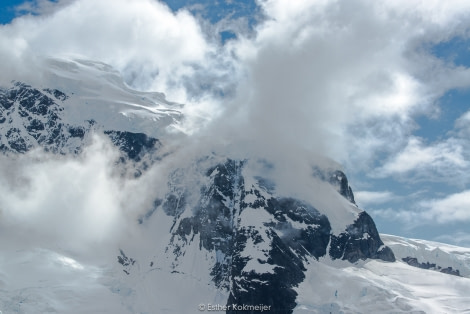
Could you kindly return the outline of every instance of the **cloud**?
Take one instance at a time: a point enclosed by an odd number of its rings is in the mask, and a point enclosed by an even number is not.
[[[141,178],[138,184],[135,180],[126,180],[118,175],[116,170],[117,150],[106,140],[94,135],[92,144],[84,150],[83,155],[73,158],[53,155],[38,151],[34,151],[14,159],[3,155],[0,170],[0,188],[2,192],[0,196],[0,227],[2,234],[16,245],[48,248],[53,250],[64,249],[75,254],[91,258],[106,256],[113,256],[120,242],[131,234],[137,220],[137,216],[149,208],[154,196],[148,189],[137,185],[150,178]]]
[[[438,223],[459,222],[470,222],[470,190],[466,190],[459,193],[449,195],[444,198],[421,201],[418,205],[423,209],[422,216],[423,218],[434,221]]]
[[[366,207],[370,204],[382,204],[390,201],[396,198],[398,196],[395,196],[392,192],[388,191],[380,191],[382,192],[374,191],[355,191],[354,194],[356,202],[361,206]]]
[[[419,179],[423,179],[437,181],[446,181],[461,184],[461,180],[467,172],[470,166],[466,157],[465,150],[466,150],[465,143],[458,139],[452,138],[439,142],[433,145],[426,146],[421,138],[415,137],[410,137],[407,146],[400,152],[388,160],[374,175],[383,178],[389,176],[405,176],[409,179],[413,174]]]
[[[75,0],[54,0],[56,1],[48,0],[34,0],[32,1],[26,1],[15,7],[15,10],[18,16],[28,14],[39,15],[43,16],[52,14],[56,12],[61,9]]]
[[[0,30],[0,39],[12,54],[29,58],[36,56],[74,58],[97,60],[110,64],[120,71],[128,83],[137,88],[144,89],[164,90],[170,93],[174,92],[173,98],[177,98],[182,78],[194,74],[193,63],[203,64],[207,53],[211,51],[211,47],[206,41],[195,18],[184,9],[174,13],[165,5],[158,1],[146,0],[131,1],[127,0],[103,1],[82,0],[78,1],[67,1],[67,5],[54,4],[46,1],[48,12],[53,11],[45,16],[23,16],[14,20],[11,24],[3,26]]]
[[[406,223],[405,227],[407,228],[414,227],[424,222],[420,218],[420,214],[413,211],[409,208],[405,209],[398,209],[390,207],[386,207],[388,208],[383,208],[370,210],[371,216],[385,219],[390,222],[393,221],[398,221],[401,223]]]
[[[186,103],[187,114],[207,121],[218,118],[222,111],[227,112],[211,131],[224,136],[226,142],[254,140],[275,150],[276,145],[302,148],[329,156],[351,168],[368,169],[381,153],[394,153],[403,147],[414,128],[414,115],[436,113],[436,101],[447,89],[464,84],[462,78],[470,76],[465,69],[453,67],[430,55],[423,47],[430,43],[437,43],[459,35],[468,23],[464,17],[470,6],[457,0],[452,6],[435,2],[424,5],[419,1],[392,3],[385,1],[368,2],[359,0],[346,2],[322,1],[293,1],[277,0],[259,2],[265,18],[255,28],[255,34],[240,33],[238,38],[222,46],[215,40],[218,27],[208,27],[184,9],[175,13],[159,1],[143,0],[134,1],[124,0],[77,0],[54,3],[49,1],[30,2],[22,8],[44,14],[39,16],[23,16],[0,29],[0,39],[2,60],[15,60],[1,65],[11,73],[31,74],[29,65],[22,67],[26,60],[31,63],[40,56],[75,57],[104,61],[120,71],[128,84],[139,89],[165,92],[170,100]],[[186,127],[199,132],[202,125],[191,120]],[[439,90],[432,82],[449,82]]]
[[[222,95],[229,95],[233,89],[233,82],[237,80],[236,67],[218,47],[216,41],[206,34],[197,19],[184,9],[174,13],[162,2],[151,0],[105,0],[101,1],[83,0],[53,2],[47,1],[29,2],[19,8],[23,10],[32,10],[36,15],[27,15],[16,18],[11,24],[0,26],[0,57],[3,61],[0,68],[3,74],[0,80],[0,84],[7,85],[11,80],[24,81],[31,84],[49,85],[45,74],[48,70],[44,58],[50,58],[92,60],[107,63],[120,72],[125,82],[136,90],[164,92],[171,101],[185,103],[186,124],[180,128],[187,133],[194,133],[220,112],[219,102]]]
[[[386,219],[398,221],[405,223],[409,227],[427,224],[442,225],[452,223],[462,223],[464,224],[470,222],[470,190],[464,190],[464,191],[448,195],[442,198],[429,199],[417,201],[413,203],[408,204],[408,208],[402,209],[395,209],[391,208],[381,209],[377,209],[370,211],[375,215]]]
[[[461,231],[460,231],[453,233],[439,236],[434,239],[436,241],[450,243],[452,243],[456,245],[466,247],[470,247],[470,233]]]
[[[226,135],[235,138],[244,136],[249,140],[258,140],[258,145],[285,148],[288,152],[295,145],[311,151],[320,152],[341,162],[351,169],[370,169],[381,154],[395,154],[408,142],[408,138],[416,128],[415,117],[422,115],[433,115],[439,111],[436,101],[446,89],[437,90],[430,82],[437,79],[444,81],[461,70],[446,66],[421,47],[432,41],[445,40],[453,30],[459,34],[461,24],[455,24],[453,18],[465,24],[460,16],[462,11],[436,4],[430,9],[417,2],[408,10],[386,2],[349,1],[345,3],[324,1],[298,1],[294,4],[289,1],[266,1],[261,3],[268,20],[259,25],[255,39],[243,39],[230,43],[247,78],[239,85],[238,98],[232,102],[237,110],[230,111],[223,125],[244,130]],[[426,20],[431,9],[434,22]],[[468,11],[469,7],[460,2],[461,10]],[[425,58],[426,62],[415,62],[418,57]],[[445,10],[448,15],[442,16],[439,10]],[[446,88],[454,87],[447,83]]]
[[[147,0],[75,0],[55,6],[50,2],[37,2],[43,6],[26,8],[42,15],[19,17],[11,25],[0,26],[0,51],[2,79],[9,81],[13,77],[38,78],[42,84],[40,60],[45,56],[99,60],[109,64],[120,72],[128,84],[137,89],[165,92],[169,100],[185,103],[185,115],[193,117],[184,126],[194,149],[213,151],[217,147],[240,157],[250,153],[277,160],[278,166],[291,174],[302,173],[319,156],[327,156],[345,165],[349,172],[371,173],[373,178],[406,178],[463,184],[468,183],[469,147],[464,135],[467,116],[460,118],[453,135],[446,134],[440,141],[431,143],[413,134],[417,127],[417,118],[424,116],[438,118],[441,111],[439,98],[451,89],[468,87],[470,83],[470,70],[439,59],[431,54],[429,47],[460,36],[465,38],[470,24],[470,3],[466,1],[310,1],[268,0],[259,2],[265,18],[248,35],[241,27],[237,38],[221,46],[218,40],[219,27],[207,27],[184,9],[174,13],[162,2]],[[419,219],[434,207],[422,205],[416,212],[384,211],[384,215],[398,215],[404,219]],[[366,202],[381,202],[392,195],[384,194],[362,194]],[[285,176],[285,185],[296,186],[295,175]]]
[[[470,111],[468,111],[465,113],[460,117],[456,120],[455,125],[456,132],[455,132],[459,138],[468,139],[470,136]]]

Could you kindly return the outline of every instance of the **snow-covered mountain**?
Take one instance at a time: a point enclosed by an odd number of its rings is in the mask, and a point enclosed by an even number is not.
[[[57,153],[78,152],[79,147],[87,143],[83,141],[85,134],[97,120],[100,130],[124,133],[143,133],[150,137],[156,137],[172,128],[176,128],[182,117],[181,105],[166,101],[163,94],[136,92],[126,87],[118,73],[104,64],[80,60],[72,61],[50,59],[45,61],[48,70],[44,73],[44,82],[48,82],[53,88],[39,84],[32,86],[22,82],[12,82],[11,86],[3,86],[0,92],[1,105],[0,109],[1,137],[1,150],[6,151],[24,152],[38,145]]]
[[[171,143],[183,118],[182,106],[166,101],[162,94],[136,92],[126,87],[117,73],[107,66],[97,62],[50,60],[45,75],[47,86],[18,82],[0,88],[0,149],[7,159],[16,159],[39,150],[66,159],[80,158],[98,137],[112,146],[116,180],[129,180],[137,185],[145,183],[146,200],[123,206],[139,208],[126,216],[126,224],[132,225],[133,234],[118,240],[111,260],[97,262],[63,245],[17,247],[7,228],[1,231],[0,286],[0,310],[6,313],[188,313],[199,311],[220,311],[228,313],[365,313],[456,312],[469,311],[470,298],[464,291],[470,291],[470,249],[434,249],[438,244],[379,235],[372,218],[357,206],[346,176],[341,169],[312,160],[310,171],[302,182],[302,193],[284,187],[275,174],[279,167],[267,157],[237,159],[226,152],[200,151],[181,157]],[[9,204],[0,197],[0,208]]]

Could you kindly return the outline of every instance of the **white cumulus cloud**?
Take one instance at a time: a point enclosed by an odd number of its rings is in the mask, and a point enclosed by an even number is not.
[[[470,222],[470,190],[466,190],[461,192],[449,195],[444,198],[438,199],[433,199],[420,202],[419,204],[424,210],[422,213],[422,217],[440,223],[457,222]]]
[[[388,191],[355,191],[354,194],[356,202],[361,206],[365,207],[367,210],[367,205],[372,204],[382,204],[392,200],[397,197],[392,192]]]
[[[408,178],[415,173],[419,179],[425,179],[439,181],[455,181],[460,184],[470,166],[465,154],[465,144],[457,139],[453,138],[428,146],[424,144],[422,138],[410,137],[408,144],[404,149],[389,160],[374,174],[379,177],[394,176],[392,175],[402,176],[406,174]]]

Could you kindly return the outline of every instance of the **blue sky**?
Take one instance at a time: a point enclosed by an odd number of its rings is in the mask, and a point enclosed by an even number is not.
[[[162,6],[154,7],[156,14],[170,25],[180,25],[184,32],[174,31],[181,44],[173,43],[178,54],[158,51],[158,43],[149,54],[144,51],[127,56],[125,46],[119,58],[101,53],[101,47],[95,46],[80,31],[79,19],[86,19],[86,12],[66,7],[75,0],[45,1],[31,2],[20,11],[13,9],[23,1],[2,1],[0,8],[1,23],[8,24],[15,15],[30,12],[45,17],[42,21],[30,20],[35,29],[43,30],[44,35],[24,35],[24,40],[35,53],[52,54],[76,53],[109,63],[121,71],[129,84],[138,89],[163,91],[172,99],[192,104],[203,112],[218,112],[226,104],[238,104],[239,117],[252,122],[240,136],[254,135],[268,143],[270,136],[276,136],[280,143],[295,143],[298,147],[323,152],[343,165],[355,192],[358,204],[372,215],[380,232],[470,246],[470,74],[469,5],[459,0],[424,5],[417,1],[383,2],[382,6],[359,0],[337,4],[275,0],[266,2],[225,0],[212,1],[178,0],[166,2],[172,15]],[[63,44],[65,33],[58,34],[61,42],[47,46],[40,43],[51,41],[49,34],[54,31],[52,12],[59,12],[65,17],[80,14],[71,26],[63,26],[75,40]],[[107,35],[104,30],[101,37],[117,50],[121,49],[117,30]],[[147,33],[165,23],[149,16]],[[100,5],[88,0],[77,0],[91,7]],[[148,10],[156,1],[141,0]],[[27,32],[15,26],[19,38]],[[123,1],[117,1],[115,11],[124,6]],[[114,18],[103,13],[102,20]],[[253,105],[245,108],[242,100]],[[381,9],[389,13],[380,16]],[[131,38],[125,44],[136,42]]]
[[[2,1],[2,3],[0,7],[0,23],[4,24],[8,23],[16,16],[15,7],[23,2],[24,1],[4,0],[6,1]]]

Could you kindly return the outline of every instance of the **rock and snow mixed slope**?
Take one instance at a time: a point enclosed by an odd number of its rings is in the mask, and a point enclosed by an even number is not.
[[[170,235],[169,241],[156,248],[152,259],[138,257],[138,252],[128,254],[142,263],[138,272],[145,266],[146,270],[160,269],[166,264],[166,272],[172,272],[187,276],[201,276],[200,281],[210,283],[219,292],[229,297],[222,304],[267,305],[278,311],[287,313],[295,309],[297,293],[295,289],[304,280],[307,265],[323,257],[352,263],[369,258],[394,261],[394,256],[390,249],[384,246],[370,217],[347,200],[328,182],[318,182],[325,190],[312,191],[312,201],[318,192],[329,193],[336,210],[349,217],[349,221],[330,221],[328,211],[311,202],[277,194],[275,183],[260,176],[267,170],[251,166],[249,161],[244,162],[215,157],[200,161],[200,165],[193,170],[201,173],[191,174],[191,169],[177,169],[169,182],[170,190],[162,200],[158,200],[150,213],[162,213],[171,218],[171,223],[161,227],[162,218],[156,218],[148,214],[142,224],[151,230],[165,228]],[[188,187],[184,178],[190,175],[200,178],[200,185]],[[126,265],[125,274],[134,272],[132,265]],[[341,231],[335,234],[333,228]],[[228,309],[228,313],[237,312]],[[312,176],[313,181],[318,180]]]
[[[178,151],[160,153],[171,140],[167,128],[177,128],[182,118],[181,106],[166,101],[161,94],[135,92],[124,86],[117,73],[103,64],[85,61],[48,60],[49,69],[46,75],[49,86],[39,86],[16,82],[0,89],[0,149],[5,160],[26,156],[37,150],[46,150],[46,157],[58,155],[65,159],[75,158],[87,152],[97,135],[112,146],[115,172],[111,175],[129,198],[114,202],[117,210],[125,211],[126,225],[132,227],[115,240],[103,259],[73,249],[62,242],[58,245],[29,241],[27,234],[16,244],[11,227],[4,222],[1,231],[0,286],[0,310],[4,313],[74,313],[93,312],[126,313],[188,313],[197,311],[200,304],[221,308],[228,313],[239,313],[237,306],[253,306],[246,313],[256,313],[254,306],[265,306],[275,313],[462,312],[468,310],[470,283],[468,276],[468,253],[463,249],[428,250],[428,243],[385,236],[385,245],[370,216],[355,205],[353,193],[343,171],[313,164],[302,182],[302,193],[284,189],[275,175],[277,165],[270,162],[269,158],[235,159],[228,155],[206,152],[193,153],[177,162]],[[458,270],[460,277],[408,265],[410,258],[416,258],[418,263],[436,263],[435,268]],[[125,187],[141,185],[146,195],[126,194]],[[5,197],[0,197],[0,207],[11,205]],[[19,184],[14,180],[2,180],[3,184]],[[40,197],[63,197],[53,193]],[[34,153],[30,160],[36,162]],[[70,182],[77,182],[71,175]]]
[[[46,80],[55,87],[34,86],[21,82],[12,82],[11,86],[3,86],[0,90],[0,147],[1,151],[25,152],[39,146],[57,153],[77,153],[84,144],[89,144],[85,137],[93,126],[99,130],[112,132],[118,137],[125,133],[140,133],[152,138],[159,137],[170,128],[177,128],[182,116],[181,105],[167,102],[162,94],[136,92],[128,89],[120,79],[118,74],[103,64],[83,61],[70,62],[57,60],[48,60],[47,65]]]

